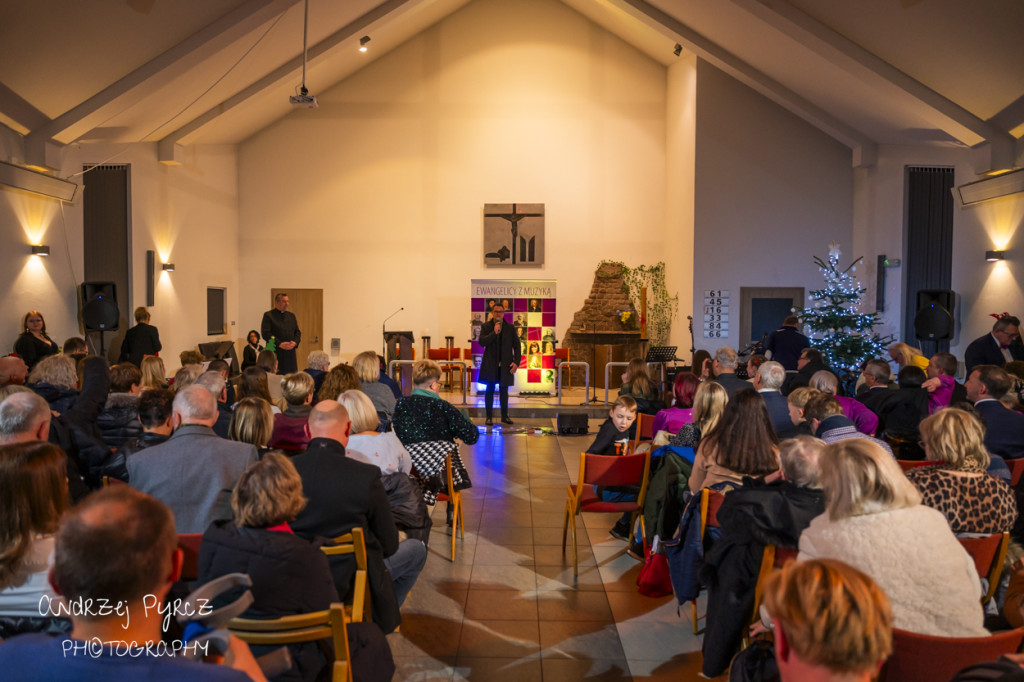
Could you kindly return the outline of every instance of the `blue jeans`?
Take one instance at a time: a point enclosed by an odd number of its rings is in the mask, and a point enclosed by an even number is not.
[[[427,556],[426,547],[422,541],[415,539],[407,539],[399,543],[396,553],[384,559],[384,563],[390,573],[393,583],[398,605],[401,606],[412,588],[419,574],[424,567]]]

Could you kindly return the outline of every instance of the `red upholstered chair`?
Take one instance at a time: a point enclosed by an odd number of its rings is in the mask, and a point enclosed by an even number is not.
[[[718,527],[717,514],[724,499],[724,493],[704,487],[701,492],[700,511],[701,511],[700,532],[702,544],[705,538],[708,527]],[[696,600],[692,600],[691,605],[692,626],[694,634],[700,634],[699,621],[705,618],[698,615]]]
[[[178,546],[183,552],[183,563],[181,573],[180,580],[185,581],[195,581],[198,577],[198,553],[202,538],[202,534],[197,533],[195,534],[178,534]]]
[[[1004,654],[1016,653],[1024,636],[1024,630],[1018,629],[997,633],[989,637],[967,638],[948,638],[917,634],[893,629],[893,653],[882,669],[878,682],[937,682],[951,679],[959,670],[977,663],[994,660]]]
[[[568,347],[564,348],[555,348],[555,356],[556,368],[563,362],[567,362],[571,361],[570,349]],[[566,385],[568,388],[572,388],[571,377],[572,379],[571,367],[566,381]]]
[[[986,604],[994,595],[1002,573],[1008,549],[1009,539],[1009,533],[1005,532],[979,537],[957,537],[958,540],[974,561],[979,576],[987,579],[989,584],[987,592],[982,598],[981,603]]]
[[[636,433],[632,449],[635,452],[641,442],[653,440],[655,434],[653,428],[655,416],[637,412]]]
[[[564,554],[568,532],[571,527],[574,570],[574,577],[578,576],[578,559],[576,517],[582,512],[593,512],[622,514],[631,511],[631,529],[638,513],[642,511],[647,488],[650,465],[650,452],[640,454],[616,456],[580,453],[580,469],[576,484],[568,485],[563,526],[562,550]],[[595,486],[640,486],[637,500],[626,502],[606,502],[597,497]],[[641,535],[646,537],[642,513],[640,517]]]
[[[1011,486],[1016,487],[1024,472],[1024,458],[1020,458],[1016,459],[1007,459],[1005,460],[1011,472]]]

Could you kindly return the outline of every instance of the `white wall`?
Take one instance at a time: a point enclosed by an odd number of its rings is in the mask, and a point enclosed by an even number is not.
[[[667,260],[664,250],[666,211],[666,69],[556,0],[477,0],[328,91],[316,91],[321,108],[294,112],[239,146],[240,248],[243,329],[259,321],[273,287],[324,288],[324,348],[332,337],[341,337],[342,358],[380,345],[380,321],[400,306],[407,308],[388,327],[433,335],[434,345],[449,332],[460,342],[469,335],[469,281],[474,278],[541,278],[558,280],[558,338],[589,292],[600,259],[620,259],[631,265]],[[486,269],[482,263],[482,213],[484,203],[533,202],[546,204],[546,265],[531,270]]]
[[[181,167],[168,167],[158,164],[154,144],[128,145],[74,145],[63,148],[61,177],[80,172],[85,165],[101,162],[130,165],[132,288],[127,305],[122,301],[127,292],[118,292],[119,302],[128,309],[145,304],[145,252],[151,248],[157,252],[157,277],[152,322],[159,327],[167,371],[172,373],[179,367],[178,352],[202,342],[236,337],[238,332],[216,337],[206,336],[206,286],[226,286],[229,321],[237,319],[238,297],[236,158],[234,147],[191,147]],[[12,248],[0,249],[0,263],[6,295],[3,310],[4,344],[11,348],[25,311],[37,306],[44,314],[50,334],[59,344],[68,336],[83,335],[78,316],[77,288],[83,278],[82,212],[85,190],[81,188],[74,204],[64,206],[63,216],[59,202],[17,191],[0,188],[0,239]],[[35,239],[51,246],[50,258],[28,257],[28,244]],[[174,273],[161,273],[160,262],[175,262]],[[83,183],[80,175],[72,181]]]
[[[961,358],[968,343],[990,330],[994,320],[988,314],[1005,311],[1019,316],[1024,313],[1024,298],[1019,282],[1024,272],[1020,262],[1022,251],[1015,233],[1024,221],[1024,197],[1017,195],[954,210],[954,236],[951,287],[957,294],[957,331],[949,351]],[[972,167],[970,150],[951,147],[929,146],[880,146],[876,166],[857,170],[855,177],[855,243],[859,253],[863,253],[873,262],[878,253],[903,259],[905,214],[905,170],[907,166],[945,166],[954,168],[955,185],[961,185],[978,179]],[[901,336],[903,316],[917,311],[905,311],[902,290],[903,266],[888,271],[886,291],[885,331]],[[984,251],[1005,248],[1008,252],[1005,262],[991,264],[984,261]],[[870,297],[874,301],[874,277],[872,273]],[[903,340],[916,345],[915,339]]]
[[[829,242],[838,241],[842,246],[842,263],[862,254],[852,244],[853,216],[851,150],[706,62],[697,61],[696,179],[693,300],[695,312],[694,329],[697,347],[712,351],[723,344],[741,349],[750,339],[739,339],[740,287],[805,287],[808,291],[823,286],[823,280],[812,259],[816,255],[827,258]],[[704,340],[700,329],[704,289],[727,289],[731,294],[729,338]]]

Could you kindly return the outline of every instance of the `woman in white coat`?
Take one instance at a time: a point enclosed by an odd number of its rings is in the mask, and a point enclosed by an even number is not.
[[[981,586],[973,561],[954,536],[943,513],[921,504],[921,495],[904,475],[895,460],[877,445],[865,439],[848,439],[830,444],[820,459],[822,472],[821,481],[826,500],[826,512],[813,520],[800,537],[798,559],[834,558],[854,566],[872,578],[886,593],[892,605],[894,627],[916,633],[949,637],[973,637],[986,636],[980,602]]]

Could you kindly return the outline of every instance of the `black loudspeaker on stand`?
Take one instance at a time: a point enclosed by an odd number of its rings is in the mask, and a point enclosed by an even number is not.
[[[85,282],[81,285],[82,301],[82,316],[85,332],[106,331],[114,331],[118,330],[120,316],[116,296],[116,285],[112,282]]]
[[[940,289],[918,290],[917,295],[917,310],[914,320],[915,333],[918,339],[932,341],[950,340],[953,336],[954,330],[954,313],[955,294],[952,290]]]

